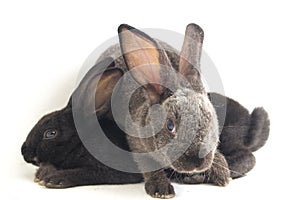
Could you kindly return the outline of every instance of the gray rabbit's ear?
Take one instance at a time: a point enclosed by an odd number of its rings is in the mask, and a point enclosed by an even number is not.
[[[168,70],[172,69],[170,62],[164,50],[160,48],[158,43],[145,33],[138,30],[128,25],[123,24],[118,27],[120,43],[121,48],[124,59],[128,69],[136,81],[145,88],[149,96],[152,103],[156,103],[160,101],[160,98],[163,92],[162,84],[163,86],[168,80],[166,74]]]
[[[203,31],[198,25],[194,24],[189,24],[186,29],[184,41],[181,51],[180,56],[179,67],[179,71],[187,80],[191,85],[194,90],[198,92],[204,92],[204,89],[203,85],[201,81],[200,70],[200,60],[201,54],[204,35]]]
[[[110,111],[110,106],[111,96],[116,84],[122,76],[123,72],[119,68],[115,67],[114,61],[110,56],[101,61],[88,71],[84,78],[82,80],[77,88],[74,92],[72,96],[72,103],[74,107],[84,111],[86,117],[96,112],[98,116],[102,116]]]

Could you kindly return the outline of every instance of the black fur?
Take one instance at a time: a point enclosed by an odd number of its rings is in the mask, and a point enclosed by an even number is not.
[[[40,166],[36,174],[36,181],[45,186],[51,188],[62,188],[82,185],[105,184],[111,184],[134,183],[141,182],[143,179],[141,175],[122,172],[108,167],[97,160],[89,153],[82,143],[77,133],[73,119],[72,110],[70,106],[69,106],[61,110],[51,113],[42,118],[36,126],[32,129],[22,147],[22,151],[25,161]],[[105,133],[107,133],[109,128],[109,138],[120,147],[128,150],[128,146],[124,137],[123,133],[117,126],[113,120],[103,119],[100,122]],[[54,128],[58,131],[58,135],[52,140],[44,140],[43,135],[44,131],[50,128]]]
[[[141,182],[143,179],[141,175],[122,172],[108,167],[101,163],[90,154],[81,141],[79,137],[74,123],[73,112],[82,112],[81,108],[72,108],[72,97],[66,107],[58,111],[46,115],[38,121],[29,134],[21,149],[24,160],[40,167],[36,175],[35,180],[41,184],[47,187],[63,188],[81,185],[94,184],[116,184]],[[114,143],[125,150],[129,150],[127,142],[124,134],[113,121],[106,117],[103,117],[106,112],[99,118],[99,122],[105,133],[110,133],[106,136]],[[80,85],[89,84],[90,77],[94,77],[102,71],[113,59],[107,58],[99,63],[89,71],[89,75],[84,78]],[[51,139],[43,137],[47,130],[53,130],[57,133],[55,137]],[[72,94],[81,93],[81,89],[77,90]],[[108,71],[113,70],[110,65]]]
[[[227,161],[232,177],[235,178],[243,176],[255,166],[255,156],[251,153],[262,147],[268,139],[269,133],[269,126],[270,124],[267,112],[262,108],[255,108],[250,115],[249,111],[237,102],[232,99],[228,98],[216,93],[211,93],[209,95],[211,101],[214,106],[218,116],[221,130],[220,141],[218,148],[225,157]]]

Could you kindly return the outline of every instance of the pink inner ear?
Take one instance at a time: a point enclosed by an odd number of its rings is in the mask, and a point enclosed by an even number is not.
[[[152,86],[157,85],[155,84],[153,85],[149,85],[145,87],[147,91],[148,97],[149,97],[152,104],[160,103],[159,102],[160,98],[160,94],[156,91],[158,90],[156,89]],[[160,87],[160,85],[157,86]]]
[[[159,85],[161,83],[160,76],[160,53],[154,41],[149,38],[147,38],[143,35],[139,34],[137,30],[133,31],[127,30],[120,33],[121,45],[124,56],[127,66],[129,70],[136,69],[132,71],[133,77],[142,85],[151,84],[152,86],[158,94],[161,94],[161,89]]]
[[[161,65],[168,66],[172,69],[170,62],[164,50],[160,49],[158,44],[151,37],[140,31],[126,25],[121,25],[121,29],[120,27],[119,30],[120,43],[125,62],[132,75],[137,82],[145,88],[152,102],[159,102],[161,96],[163,92],[161,85],[168,81],[169,77],[166,75],[162,76],[163,70]]]
[[[200,69],[200,60],[202,48],[203,38],[204,34],[202,29],[197,25],[193,24],[189,24],[187,27],[184,41],[180,55],[179,67],[179,71],[188,81],[197,92],[203,92],[204,88],[202,83],[201,80],[200,71],[197,71],[197,69]]]
[[[153,84],[154,88],[159,95],[163,93],[162,92],[161,85],[159,84]]]

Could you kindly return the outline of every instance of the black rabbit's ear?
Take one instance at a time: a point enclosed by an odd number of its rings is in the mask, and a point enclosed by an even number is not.
[[[110,111],[110,106],[111,96],[116,84],[122,76],[123,72],[119,68],[115,67],[115,63],[111,57],[110,57],[101,61],[88,71],[84,78],[82,80],[78,87],[74,92],[72,96],[72,103],[74,107],[82,111],[87,115],[97,112],[97,116],[101,116]]]
[[[117,83],[122,76],[123,74],[121,70],[117,68],[111,68],[107,70],[102,74],[101,78],[98,83],[97,86],[95,94],[95,110],[98,114],[98,115],[102,113],[107,111],[110,107],[110,102],[112,93]]]
[[[198,92],[203,92],[204,90],[203,85],[201,81],[200,70],[200,60],[201,54],[204,35],[203,31],[198,25],[194,24],[189,24],[186,29],[184,42],[182,48],[180,55],[179,67],[179,71],[187,80],[191,85],[194,90]]]
[[[128,25],[123,24],[118,27],[120,43],[121,48],[124,59],[127,66],[128,70],[131,70],[131,73],[135,80],[145,88],[150,98],[152,103],[158,103],[163,92],[163,88],[161,87],[167,80],[167,76],[162,74],[164,70],[162,66],[166,66],[167,69],[172,69],[170,62],[164,50],[160,48],[158,43],[146,34]]]

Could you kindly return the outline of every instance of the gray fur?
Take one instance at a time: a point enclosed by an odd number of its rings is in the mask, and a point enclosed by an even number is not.
[[[186,77],[188,81],[194,79],[193,88],[198,88],[198,90],[193,90],[190,85],[184,84],[176,77],[172,77],[172,70],[167,78],[163,76],[161,79],[171,80],[174,92],[164,92],[160,97],[160,103],[166,114],[166,119],[170,119],[174,120],[176,129],[175,135],[170,134],[165,125],[159,132],[154,132],[154,126],[161,122],[161,118],[150,118],[150,112],[152,104],[145,87],[141,87],[135,91],[131,98],[129,106],[130,114],[124,119],[132,119],[134,123],[140,127],[144,127],[152,123],[150,130],[153,132],[153,136],[147,138],[141,137],[132,137],[133,132],[137,132],[137,136],[143,136],[144,133],[138,128],[132,128],[125,123],[128,143],[132,152],[143,153],[149,153],[141,158],[134,157],[141,171],[144,172],[145,186],[147,193],[154,197],[174,196],[174,191],[166,175],[163,170],[170,168],[177,173],[188,173],[199,174],[209,170],[210,181],[219,185],[227,185],[230,175],[225,158],[216,151],[220,135],[219,131],[217,115],[205,91],[199,76],[192,71],[185,71],[186,75],[196,74],[192,78]],[[163,49],[166,48],[165,52],[172,65],[173,70],[179,70],[178,64],[180,57],[176,51],[165,45],[165,43],[159,42]],[[119,54],[110,55],[121,49],[116,45],[105,51],[101,58],[108,56],[114,57]],[[117,57],[116,63],[124,70],[129,71],[123,68],[125,64],[123,58]],[[150,166],[159,168],[155,171],[149,172],[145,172]],[[149,40],[150,37],[138,31],[139,37],[143,36]],[[193,65],[187,65],[186,70],[194,70]],[[221,166],[227,170],[218,171],[216,168]],[[123,85],[128,88],[130,84],[127,83]],[[193,52],[184,49],[181,51]],[[136,28],[132,34],[136,34]],[[185,48],[189,48],[189,45],[185,45]],[[174,156],[178,156],[178,158],[174,160]],[[131,42],[126,41],[125,45]],[[160,73],[165,75],[165,71]],[[215,153],[219,155],[215,158]],[[121,44],[122,46],[122,39],[120,39]],[[132,30],[131,26],[128,30]],[[124,59],[127,59],[125,55]]]

